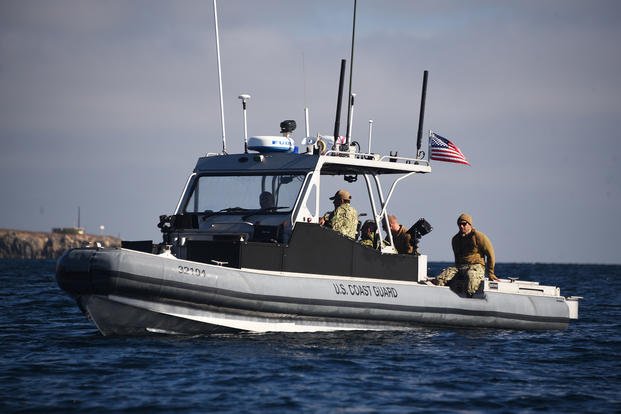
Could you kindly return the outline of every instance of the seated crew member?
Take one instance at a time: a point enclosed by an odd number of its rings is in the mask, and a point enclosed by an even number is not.
[[[361,226],[361,236],[360,243],[367,247],[376,248],[376,240],[375,242],[376,236],[377,226],[374,220],[368,220]]]
[[[351,195],[347,190],[338,190],[334,196],[329,199],[334,201],[333,202],[335,209],[331,212],[326,214],[318,220],[321,226],[329,227],[338,232],[352,239],[356,239],[358,222],[358,212],[350,205]]]
[[[451,282],[452,288],[458,292],[465,292],[470,298],[477,291],[486,274],[490,280],[498,280],[494,273],[495,259],[494,249],[488,237],[482,232],[475,229],[472,225],[472,218],[469,214],[463,213],[458,218],[457,222],[459,231],[452,239],[451,243],[455,258],[455,265],[444,269],[437,278],[436,282],[440,287]]]
[[[264,191],[260,194],[259,199],[261,209],[266,209],[275,207],[275,202],[274,197],[272,193],[268,191]]]
[[[388,218],[390,229],[392,235],[395,248],[399,254],[412,254],[414,250],[412,242],[412,237],[402,225],[400,225],[395,215],[389,215]]]

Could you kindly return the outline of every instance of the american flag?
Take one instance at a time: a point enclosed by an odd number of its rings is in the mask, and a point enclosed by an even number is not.
[[[431,133],[430,138],[430,159],[440,161],[458,163],[468,165],[470,165],[459,148],[449,140],[434,133]]]

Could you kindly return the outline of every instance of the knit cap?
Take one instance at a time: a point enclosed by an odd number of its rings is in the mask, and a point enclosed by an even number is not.
[[[469,214],[465,213],[460,214],[460,215],[457,220],[457,224],[464,221],[468,223],[472,226],[472,218]]]

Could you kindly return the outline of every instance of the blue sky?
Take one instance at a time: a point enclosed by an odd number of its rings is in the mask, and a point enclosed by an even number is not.
[[[430,70],[425,127],[452,139],[471,161],[471,167],[434,162],[432,174],[409,181],[395,197],[393,211],[406,225],[425,216],[435,229],[423,239],[422,249],[433,260],[451,260],[450,238],[457,230],[455,219],[462,210],[474,215],[475,226],[489,235],[502,262],[554,262],[621,263],[616,241],[621,231],[618,216],[621,206],[620,130],[621,114],[621,3],[614,1],[359,1],[353,88],[357,95],[353,133],[366,148],[368,119],[374,119],[374,151],[414,154],[422,71]],[[53,1],[0,1],[0,174],[0,227],[42,231],[76,224],[77,206],[81,207],[83,227],[95,234],[103,224],[107,233],[129,239],[158,239],[157,216],[172,212],[188,175],[200,155],[221,150],[221,138],[212,5],[210,1]],[[298,120],[298,141],[302,139],[304,105],[311,109],[311,133],[332,133],[340,59],[349,59],[352,1],[219,1],[219,8],[228,152],[243,149],[239,93],[249,93],[249,134],[256,135],[276,134],[281,119]]]

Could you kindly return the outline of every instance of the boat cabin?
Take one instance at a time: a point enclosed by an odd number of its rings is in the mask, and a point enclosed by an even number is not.
[[[338,178],[340,183],[357,183],[358,188],[365,188],[371,219],[378,223],[387,223],[387,207],[396,186],[400,181],[414,174],[431,172],[431,168],[426,160],[332,151],[322,154],[309,152],[305,154],[275,152],[211,155],[199,159],[172,216],[163,216],[159,225],[164,234],[164,242],[177,258],[238,268],[339,275],[357,277],[400,278],[417,281],[422,258],[420,274],[426,273],[426,256],[414,255],[398,255],[392,246],[392,236],[378,225],[379,240],[388,239],[390,244],[379,243],[376,249],[367,247],[330,229],[319,226],[319,219],[325,212],[320,209],[321,204],[335,193],[323,184],[329,178]],[[361,212],[358,206],[366,196],[357,193],[352,204]],[[387,176],[391,182],[387,193],[380,180]]]

